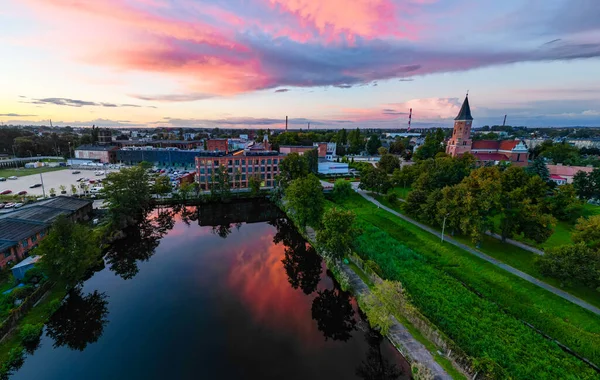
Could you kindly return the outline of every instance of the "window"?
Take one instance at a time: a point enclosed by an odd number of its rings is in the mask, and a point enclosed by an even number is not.
[[[242,181],[245,181],[246,179],[246,175],[244,174],[242,174]]]
[[[219,166],[219,161],[215,160],[214,160],[213,164],[215,165],[213,166]]]
[[[520,158],[521,154],[519,154],[521,153],[517,154],[517,160],[515,161],[519,162],[520,160]]]
[[[273,162],[274,164],[278,164],[278,159],[274,159]]]
[[[32,244],[33,243],[37,241],[37,236],[35,235],[31,237]]]
[[[245,173],[246,172],[246,168],[244,165],[241,169],[242,173]]]
[[[258,165],[259,164],[259,160],[257,158],[255,161],[255,165]]]
[[[267,159],[267,164],[270,165],[271,165],[272,161],[271,159]]]
[[[261,174],[261,179],[265,180],[263,179],[265,179],[265,174]]]
[[[3,252],[4,258],[7,258],[11,256],[11,254],[8,250],[7,252]]]
[[[253,169],[251,166],[249,167],[248,168],[248,173],[252,173]]]
[[[271,167],[269,165],[267,168],[268,173],[269,172],[271,171]]]
[[[199,181],[204,182],[205,180],[205,176],[200,176]]]
[[[28,248],[28,244],[27,239],[24,239],[21,243],[22,247],[26,248],[27,246]]]
[[[228,160],[228,165],[232,165],[232,160]]]
[[[263,166],[261,166],[260,170],[261,168],[261,172],[265,172],[265,167]]]
[[[466,146],[467,144],[467,142],[465,141],[463,141],[463,146]]]
[[[271,179],[271,175],[269,172],[267,175],[267,179]]]
[[[241,164],[244,165],[246,164],[246,160],[244,158],[242,161],[241,159]]]
[[[200,174],[204,174],[205,173],[205,169],[204,168],[200,168]]]
[[[233,162],[235,162],[235,166],[239,166],[240,162],[240,160],[238,159]]]
[[[266,181],[266,186],[271,186],[271,181]]]
[[[228,173],[232,173],[233,171],[233,170],[230,166],[228,169]]]
[[[265,164],[265,160],[263,160],[265,159],[261,160],[261,164],[264,165]]]

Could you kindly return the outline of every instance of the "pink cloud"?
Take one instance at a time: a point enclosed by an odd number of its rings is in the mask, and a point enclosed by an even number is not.
[[[355,122],[376,121],[385,121],[397,119],[408,119],[409,110],[412,109],[413,115],[413,121],[424,120],[432,120],[447,119],[455,117],[458,113],[461,104],[459,98],[423,98],[421,99],[413,99],[406,102],[385,104],[375,108],[360,108],[342,109],[341,114],[335,115],[334,118],[344,118]]]

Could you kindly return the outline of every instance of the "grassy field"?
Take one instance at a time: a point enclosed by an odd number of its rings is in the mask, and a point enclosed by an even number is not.
[[[65,167],[42,167],[40,168],[34,168],[28,169],[30,168],[6,169],[0,169],[0,177],[7,178],[11,176],[15,176],[20,177],[29,175],[42,173],[56,171],[61,170],[65,170]]]
[[[486,235],[477,249],[471,239],[463,236],[455,235],[454,239],[499,260],[548,284],[561,289],[595,306],[600,307],[600,292],[582,285],[567,285],[554,278],[542,275],[536,266],[535,261],[538,256],[531,252],[509,244],[495,238]],[[405,214],[400,205],[391,205],[383,196],[373,195],[377,200],[386,206],[391,208],[400,213]],[[442,229],[435,227],[431,227],[439,231]]]
[[[438,238],[380,209],[358,195],[353,193],[352,198],[341,205],[346,208],[354,210],[358,216],[357,223],[364,231],[359,238],[359,252],[377,262],[386,277],[402,282],[413,302],[425,315],[469,354],[483,361],[488,360],[499,365],[507,371],[506,375],[514,377],[559,378],[590,378],[596,375],[577,359],[569,355],[525,326],[520,320],[524,320],[596,363],[600,362],[600,318],[589,312],[468,253],[462,249],[446,244],[441,244]]]
[[[405,200],[408,195],[408,194],[412,189],[409,187],[396,187],[391,190],[391,191],[397,194],[398,198],[403,199]]]

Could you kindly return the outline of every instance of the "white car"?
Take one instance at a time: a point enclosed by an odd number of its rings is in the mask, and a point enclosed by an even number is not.
[[[16,176],[9,176],[8,179],[11,180],[16,180],[19,178]]]
[[[24,205],[24,203],[16,203],[14,206],[14,208],[18,208]]]

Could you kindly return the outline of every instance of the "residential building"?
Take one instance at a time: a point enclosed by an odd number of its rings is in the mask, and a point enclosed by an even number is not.
[[[117,154],[118,146],[110,145],[82,145],[75,149],[75,159],[91,160],[96,162],[105,163],[116,163],[117,159]]]
[[[212,152],[216,151],[223,152],[227,153],[229,150],[228,144],[228,140],[226,139],[208,139],[207,142],[207,150]]]
[[[456,118],[455,117],[453,133],[446,147],[446,153],[453,157],[461,156],[466,153],[471,153],[476,157],[480,165],[484,165],[489,163],[496,164],[503,162],[508,162],[518,166],[528,166],[528,150],[527,146],[523,141],[517,140],[486,140],[472,141],[471,136],[471,130],[473,119],[470,108],[469,101],[467,96],[464,101]]]
[[[581,171],[586,173],[590,173],[595,169],[590,166],[582,167],[584,166],[572,166],[559,164],[557,165],[546,164],[547,167],[551,176],[551,179],[554,180],[552,177],[553,176],[564,178],[566,182],[564,183],[572,183],[574,177],[577,173]]]
[[[555,174],[551,174],[550,176],[550,180],[554,182],[558,185],[560,186],[561,185],[567,184],[567,180],[566,178]]]
[[[65,215],[75,222],[87,220],[92,211],[92,201],[64,196],[60,196],[46,201],[11,212],[4,214],[0,217],[0,268],[4,268],[8,263],[17,262],[26,257],[31,249],[38,245],[41,240],[46,236],[52,222],[60,215]]]

